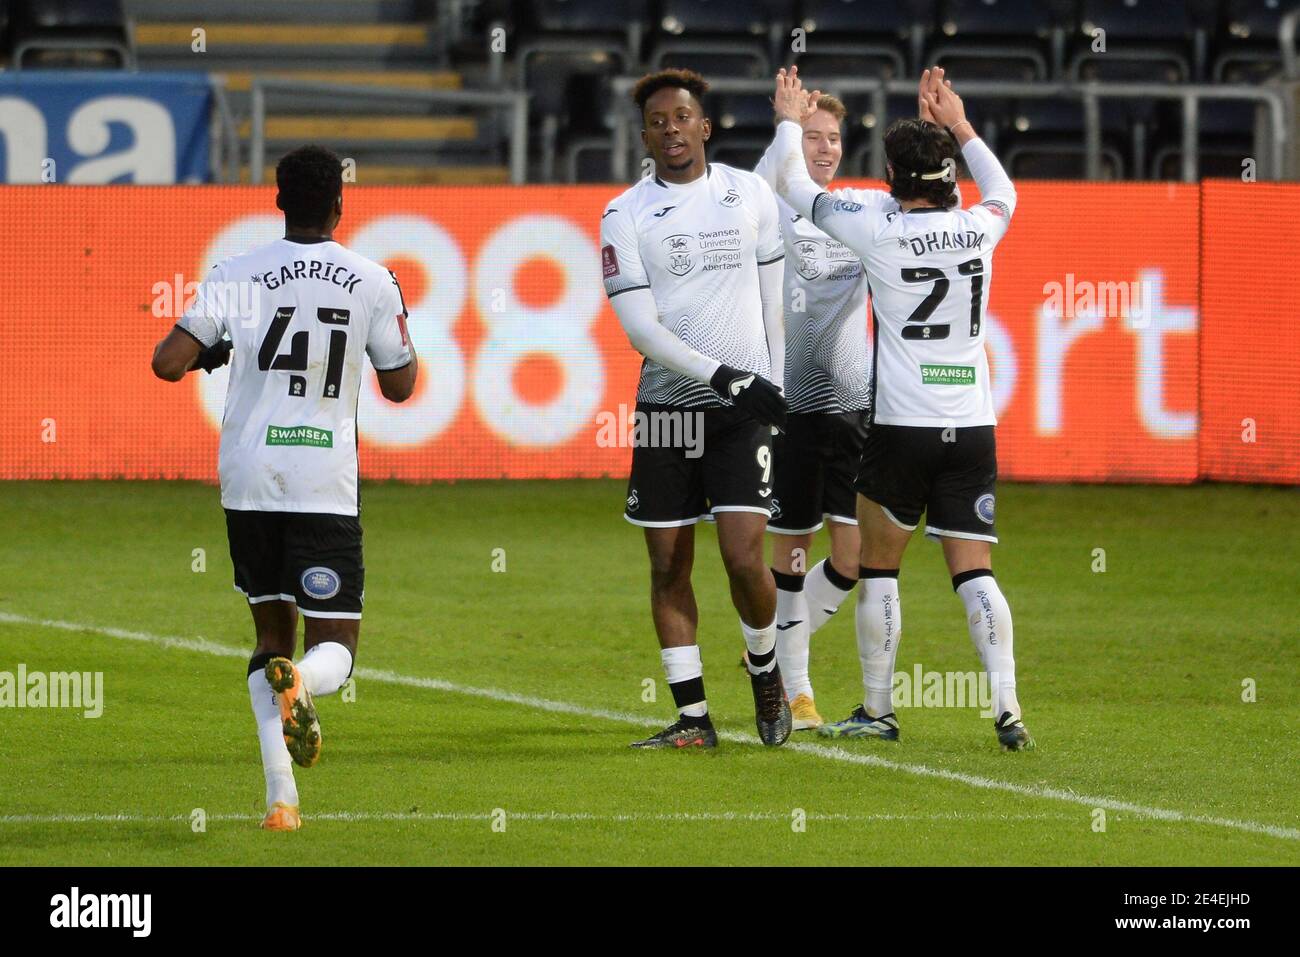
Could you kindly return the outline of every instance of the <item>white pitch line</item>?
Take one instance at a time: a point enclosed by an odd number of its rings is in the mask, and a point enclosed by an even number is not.
[[[506,810],[506,821],[544,822],[683,823],[708,822],[791,822],[792,812],[683,812],[602,814],[583,812],[516,812]],[[841,822],[870,823],[903,821],[956,822],[994,821],[1012,823],[1029,820],[1072,820],[1073,816],[1064,814],[1040,814],[1020,815],[1000,813],[979,814],[959,812],[935,814],[853,814],[812,812],[805,814],[804,819],[811,822]],[[309,821],[358,822],[465,822],[494,820],[499,816],[491,812],[424,812],[342,811],[338,812],[310,812]],[[0,824],[162,823],[191,822],[191,815],[146,815],[127,812],[123,813],[0,815]],[[205,816],[206,821],[260,822],[261,815],[238,813],[212,813]]]
[[[811,743],[791,742],[784,749],[825,759],[895,771],[985,789],[1126,813],[1168,822],[1208,825],[1289,840],[1300,840],[1300,829],[1150,806],[1104,797],[1092,796],[1054,787],[1022,785],[958,771],[894,761],[879,756]],[[390,671],[359,668],[353,673],[361,679],[483,698],[530,708],[643,726],[656,726],[661,720],[631,713],[593,708],[491,688],[460,685],[443,680],[404,675]],[[35,618],[0,611],[0,623],[35,626],[73,632],[86,632],[102,636],[225,657],[248,657],[249,651],[200,639],[179,638],[101,626]],[[720,738],[752,745],[753,736],[722,730]]]

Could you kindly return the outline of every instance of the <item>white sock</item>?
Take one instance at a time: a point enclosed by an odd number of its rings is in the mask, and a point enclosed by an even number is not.
[[[747,650],[746,661],[749,672],[754,675],[769,673],[777,664],[775,651],[777,630],[776,628],[777,620],[775,616],[770,624],[761,628],[752,628],[742,620],[741,627]]]
[[[680,715],[703,718],[708,712],[702,677],[702,661],[698,645],[661,648],[661,659],[669,686]]]
[[[313,697],[333,694],[345,683],[351,671],[353,661],[351,653],[346,646],[340,643],[326,641],[313,646],[296,665],[307,689]]]
[[[827,558],[815,565],[805,577],[804,593],[808,609],[809,633],[814,634],[837,611],[844,600],[852,591],[856,582],[851,579],[846,579],[835,570]]]
[[[892,697],[893,674],[902,628],[901,603],[898,586],[897,571],[883,577],[863,577],[856,608],[856,634],[865,692],[864,707],[870,717],[878,717],[893,712]]]
[[[964,604],[970,636],[988,675],[995,721],[1005,712],[1010,712],[1015,720],[1021,717],[1021,709],[1017,701],[1011,611],[991,571],[986,569],[979,569],[962,575],[972,575],[955,584],[955,589]]]
[[[297,807],[299,800],[292,770],[292,762],[284,740],[282,723],[278,701],[266,678],[263,670],[259,669],[248,676],[250,700],[257,725],[266,785],[266,799],[268,811],[276,801]]]
[[[804,576],[774,572],[777,585],[777,634],[776,653],[787,695],[792,700],[802,693],[814,698],[813,690],[809,677],[809,650],[811,634],[808,621],[808,607],[803,590]]]

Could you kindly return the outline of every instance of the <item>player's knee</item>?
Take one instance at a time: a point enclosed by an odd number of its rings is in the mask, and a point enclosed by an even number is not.
[[[691,571],[691,563],[676,555],[652,556],[650,562],[652,592],[664,593],[690,587]]]
[[[729,578],[734,581],[743,580],[753,580],[770,573],[764,560],[761,549],[733,547],[722,550],[722,555],[724,566]]]
[[[355,657],[360,622],[356,619],[327,618],[306,616],[305,632],[306,644],[312,646],[324,642],[331,642],[343,645]]]

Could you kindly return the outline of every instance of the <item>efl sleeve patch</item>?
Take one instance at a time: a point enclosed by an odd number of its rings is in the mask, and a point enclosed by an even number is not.
[[[1009,211],[1007,206],[998,200],[983,201],[979,205],[985,208],[995,215],[1004,218],[1009,217]]]
[[[401,340],[403,345],[409,347],[410,343],[406,319],[406,313],[402,312],[397,314],[395,318],[401,335]]]
[[[603,278],[608,279],[620,274],[620,269],[616,251],[612,245],[604,245],[601,250],[603,271]]]

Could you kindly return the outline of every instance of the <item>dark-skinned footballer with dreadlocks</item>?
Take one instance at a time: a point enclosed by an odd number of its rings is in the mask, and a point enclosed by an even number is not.
[[[160,379],[179,382],[192,368],[211,372],[229,361],[231,369],[220,437],[219,474],[236,590],[246,597],[256,631],[256,647],[249,662],[247,683],[261,747],[267,809],[262,828],[295,831],[302,823],[292,761],[309,768],[320,755],[321,735],[313,698],[335,693],[351,675],[359,634],[364,584],[358,474],[356,415],[366,355],[370,357],[383,397],[399,403],[413,395],[418,363],[406,328],[406,312],[397,279],[388,269],[347,249],[331,237],[343,214],[341,159],[323,147],[304,146],[286,155],[276,167],[277,205],[284,215],[284,237],[217,264],[200,287],[192,305],[154,352],[153,370]],[[299,613],[305,618],[304,657],[293,662]]]

